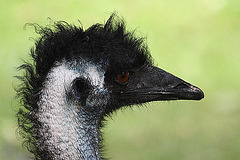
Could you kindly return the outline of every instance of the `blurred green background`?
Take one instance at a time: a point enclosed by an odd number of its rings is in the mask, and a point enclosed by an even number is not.
[[[201,101],[179,101],[150,103],[145,107],[134,107],[130,109],[121,110],[114,114],[104,129],[105,145],[105,157],[121,160],[156,160],[160,159],[175,160],[235,160],[240,159],[240,39],[240,0],[234,0],[150,0],[146,1],[142,0],[107,0],[103,1],[95,0],[67,0],[51,0],[0,0],[0,104],[0,160],[20,160],[27,159],[28,152],[21,147],[21,138],[16,138],[17,121],[15,115],[18,109],[18,101],[14,99],[15,94],[13,87],[19,83],[13,76],[19,74],[15,68],[22,63],[22,59],[29,59],[29,50],[35,43],[28,37],[37,37],[32,28],[23,29],[24,25],[29,22],[45,25],[49,23],[48,17],[54,20],[64,20],[78,25],[78,19],[82,22],[85,29],[97,22],[102,23],[106,21],[111,13],[115,11],[127,21],[127,29],[132,30],[137,28],[137,34],[147,37],[147,41],[156,65],[168,71],[201,88],[205,93],[205,98]]]

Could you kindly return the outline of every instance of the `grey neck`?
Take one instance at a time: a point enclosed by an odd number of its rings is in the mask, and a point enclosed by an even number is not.
[[[83,159],[89,160],[93,159],[96,160],[101,159],[99,151],[99,121],[96,115],[88,113],[83,107],[69,103],[65,96],[69,86],[64,85],[67,84],[71,84],[72,80],[77,77],[76,73],[68,71],[65,66],[59,66],[54,69],[51,72],[44,83],[37,104],[37,108],[31,111],[31,116],[33,120],[33,130],[36,141],[41,157],[45,159],[64,160]]]
[[[99,138],[98,120],[89,121],[89,117],[86,118],[87,115],[80,112],[76,112],[70,108],[66,109],[65,107],[59,106],[54,106],[54,108],[43,103],[39,109],[37,113],[32,112],[36,119],[38,119],[37,123],[33,124],[34,132],[36,136],[38,146],[41,152],[44,152],[44,157],[48,159],[64,160],[77,159],[89,160],[91,159],[96,160],[101,159],[98,148],[100,139]]]

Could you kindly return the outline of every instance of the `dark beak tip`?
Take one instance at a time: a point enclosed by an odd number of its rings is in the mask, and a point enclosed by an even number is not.
[[[200,100],[204,98],[204,94],[203,91],[199,90],[201,91],[198,93],[198,96],[196,96],[196,100]]]
[[[204,98],[204,94],[202,90],[199,88],[195,86],[188,83],[184,83],[181,85],[176,86],[179,88],[176,88],[175,86],[176,91],[176,95],[177,95],[179,99],[188,100],[200,100]]]
[[[199,89],[200,90],[199,93],[200,97],[199,95],[200,98],[198,99],[200,100],[204,98],[204,92],[203,91]]]
[[[193,100],[200,100],[204,98],[204,92],[199,88],[194,86],[190,86],[190,91],[188,92],[192,93],[192,96]]]

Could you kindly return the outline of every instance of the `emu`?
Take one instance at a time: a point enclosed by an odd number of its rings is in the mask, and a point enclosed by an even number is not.
[[[55,160],[91,159],[96,160],[103,159],[102,148],[102,138],[100,130],[103,126],[105,121],[105,117],[111,115],[111,113],[125,106],[137,105],[152,101],[183,100],[201,100],[204,96],[202,90],[163,70],[154,66],[153,61],[143,38],[136,37],[133,33],[127,31],[123,20],[112,14],[105,24],[97,24],[93,25],[86,30],[63,21],[54,22],[51,26],[45,27],[34,24],[36,32],[41,35],[35,42],[35,46],[31,50],[31,55],[33,63],[26,62],[18,68],[24,71],[24,76],[17,76],[22,82],[20,86],[17,90],[17,94],[20,98],[22,106],[17,113],[19,127],[21,136],[26,140],[22,143],[34,155],[34,159]]]

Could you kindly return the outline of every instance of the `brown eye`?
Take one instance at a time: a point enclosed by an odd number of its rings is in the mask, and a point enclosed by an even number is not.
[[[117,75],[116,79],[120,82],[122,83],[126,83],[129,79],[130,73],[127,71],[123,72],[121,74]]]

